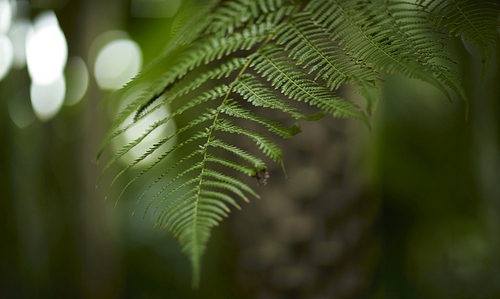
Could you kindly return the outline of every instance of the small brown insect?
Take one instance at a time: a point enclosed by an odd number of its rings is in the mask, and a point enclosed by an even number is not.
[[[267,185],[267,179],[269,178],[269,174],[266,169],[262,169],[257,173],[256,173],[253,177],[257,179],[258,183],[257,181],[258,186],[263,186]],[[259,177],[259,172],[262,175],[260,176]]]

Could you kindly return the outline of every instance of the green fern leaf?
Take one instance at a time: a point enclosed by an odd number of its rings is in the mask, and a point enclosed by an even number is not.
[[[464,37],[479,47],[484,62],[489,60],[496,36],[492,33],[498,26],[498,8],[487,3],[475,4],[470,1],[421,0],[417,2],[384,0],[314,0],[306,1],[284,0],[228,0],[217,6],[210,1],[193,20],[185,19],[173,42],[145,71],[161,67],[161,73],[147,89],[120,112],[99,149],[98,158],[113,140],[145,120],[155,111],[165,106],[176,107],[168,116],[153,123],[138,137],[121,148],[104,166],[99,181],[107,170],[160,127],[170,122],[176,122],[178,128],[149,145],[149,149],[122,169],[113,177],[110,187],[126,172],[155,153],[160,155],[125,184],[117,200],[134,184],[155,168],[164,167],[144,189],[136,204],[153,193],[146,205],[144,216],[149,212],[156,226],[168,228],[179,240],[192,265],[193,285],[198,287],[201,261],[212,228],[230,214],[230,207],[241,209],[238,202],[260,197],[247,183],[231,176],[236,171],[253,178],[266,171],[266,158],[282,164],[282,151],[268,136],[245,128],[244,123],[256,125],[283,138],[289,138],[301,131],[297,125],[287,127],[275,120],[258,116],[259,111],[270,109],[296,120],[317,120],[328,114],[337,117],[358,119],[370,127],[369,117],[354,103],[337,95],[344,84],[354,84],[366,101],[366,111],[371,116],[377,97],[382,73],[395,73],[430,83],[451,99],[451,91],[468,100],[457,74],[449,65],[454,60],[443,49],[444,42],[441,26],[451,35]],[[249,138],[260,151],[254,154],[235,145],[235,134]],[[317,108],[318,113],[306,117],[299,101]],[[175,137],[178,143],[166,149],[164,145]],[[122,92],[141,80],[142,74],[125,87]],[[478,14],[485,11],[484,7],[494,7],[483,18]]]
[[[297,134],[296,128],[289,128],[284,126],[277,122],[270,121],[254,115],[252,111],[239,107],[237,103],[230,101],[221,110],[222,112],[234,117],[239,118],[245,119],[250,121],[258,123],[264,126],[271,132],[275,133],[283,138],[290,138]]]
[[[190,108],[200,104],[209,100],[213,100],[226,94],[228,87],[223,85],[223,86],[214,88],[214,89],[206,92],[169,116],[151,125],[148,130],[144,132],[141,136],[123,147],[106,165],[103,170],[99,179],[100,180],[107,169],[116,161],[131,150],[132,148],[136,146],[142,141],[154,130],[174,117],[181,114]],[[115,178],[112,183],[113,184],[119,176],[127,170],[146,158],[162,145],[176,136],[201,123],[211,119],[212,115],[206,114],[201,117],[193,121],[186,126],[178,130],[154,145],[150,150],[136,160],[126,168],[121,171]]]
[[[256,144],[263,152],[265,154],[271,158],[276,162],[281,161],[282,154],[280,149],[273,143],[267,138],[263,135],[232,124],[229,120],[225,119],[217,122],[215,127],[216,129],[224,132],[240,134],[246,136],[255,141]]]
[[[486,1],[456,0],[442,0],[436,1],[422,0],[418,2],[425,10],[429,11],[429,19],[431,19],[436,27],[446,27],[450,36],[460,37],[465,40],[467,40],[478,47],[481,56],[482,70],[482,79],[486,75],[487,67],[496,42],[498,35],[500,8],[497,3]]]
[[[446,88],[424,65],[418,63],[419,58],[408,45],[406,40],[398,39],[399,35],[394,27],[390,25],[392,19],[383,14],[372,14],[379,10],[375,2],[360,2],[352,0],[347,1],[327,0],[313,0],[307,4],[306,9],[311,12],[315,23],[319,26],[323,26],[329,33],[332,39],[337,41],[342,45],[344,50],[352,53],[358,60],[370,65],[378,71],[386,71],[390,73],[399,73],[407,77],[420,79],[431,84],[440,90],[449,98],[451,97]]]
[[[251,65],[255,70],[272,83],[275,88],[280,89],[282,93],[290,98],[308,103],[318,107],[326,112],[338,117],[348,117],[362,120],[370,128],[369,118],[352,103],[338,97],[331,91],[312,80],[307,78],[307,74],[300,68],[287,56],[283,55],[285,49],[272,45],[267,45],[257,53]]]
[[[436,61],[448,61],[455,63],[448,53],[444,52],[442,49],[444,45],[442,33],[434,29],[428,21],[428,15],[420,10],[418,4],[396,1],[382,0],[378,0],[378,6],[384,9],[386,14],[390,16],[390,24],[395,28],[398,39],[402,40],[404,45],[408,46],[411,52],[418,56],[417,61],[424,67],[434,74],[437,79],[463,99],[468,107],[468,98],[456,72],[445,65],[437,63]]]
[[[316,25],[311,19],[310,14],[303,13],[295,16],[282,24],[276,35],[277,43],[285,46],[285,50],[289,50],[292,57],[300,64],[311,73],[316,73],[315,79],[321,77],[329,88],[333,89],[337,89],[343,84],[352,81],[361,86],[368,84],[373,85],[375,81],[379,80],[379,74],[372,69],[361,64],[356,63],[354,59],[341,49],[336,46],[326,35],[324,30]]]
[[[260,169],[264,169],[266,168],[265,164],[261,159],[250,154],[236,147],[224,142],[224,141],[216,139],[212,139],[208,145],[209,146],[216,148],[220,148],[225,150],[230,153],[231,153],[248,162],[252,164],[255,168]]]
[[[294,7],[293,5],[285,5],[285,1],[265,1],[243,0],[236,1],[227,1],[215,11],[211,18],[210,24],[207,26],[206,33],[209,34],[214,34],[218,36],[224,36],[232,34],[237,29],[244,26],[248,22],[267,20],[276,25],[280,19],[289,14],[290,14]]]

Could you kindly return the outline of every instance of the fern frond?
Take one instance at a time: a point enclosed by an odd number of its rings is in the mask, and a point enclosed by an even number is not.
[[[268,131],[273,132],[283,138],[290,138],[300,132],[297,127],[288,128],[280,124],[281,123],[271,121],[257,116],[250,110],[241,108],[237,103],[233,101],[229,101],[220,111],[234,117],[248,120],[253,122],[258,123],[266,127]]]
[[[352,103],[337,96],[328,89],[312,80],[307,78],[307,74],[300,68],[287,56],[283,55],[284,49],[270,44],[261,49],[256,55],[251,66],[267,80],[272,82],[272,84],[275,88],[280,89],[282,93],[290,98],[308,103],[311,105],[319,107],[324,111],[338,117],[348,117],[361,120],[370,127],[369,119],[363,112],[358,110],[358,107]]]
[[[194,1],[187,1],[184,3],[188,3],[188,8],[184,9],[175,19],[172,30],[173,36],[172,41],[168,43],[160,55],[145,67],[145,71],[149,70],[157,65],[174,51],[178,49],[182,46],[190,43],[199,36],[211,22],[211,18],[207,18],[207,14],[215,8],[220,0],[209,0],[201,2],[196,2],[196,9],[190,9],[190,8]]]
[[[203,2],[195,1],[185,1],[188,5],[175,19],[172,30],[173,40],[167,44],[161,55],[157,58],[161,59],[165,57],[171,52],[171,50],[180,45],[188,44],[198,37],[201,32],[211,23],[211,19],[206,17],[210,11],[215,9],[220,1],[218,0],[208,0]],[[196,2],[196,7],[194,10],[192,7]]]
[[[219,98],[226,94],[229,87],[222,85],[206,92],[200,96],[194,99],[187,104],[186,105],[165,118],[154,123],[139,137],[125,146],[119,151],[116,154],[106,165],[103,169],[99,179],[98,183],[107,169],[116,161],[127,153],[141,142],[153,131],[173,118],[183,113],[187,110],[203,103],[207,101]],[[146,158],[162,145],[181,133],[205,121],[209,120],[212,116],[208,114],[206,114],[201,117],[191,122],[184,127],[177,130],[166,138],[157,143],[147,152],[142,156],[138,158],[131,164],[117,175],[113,181],[113,183],[125,171]]]
[[[239,163],[229,160],[225,159],[221,157],[217,157],[212,155],[207,155],[206,162],[211,162],[225,166],[246,174],[248,176],[253,176],[257,173],[255,169],[245,164]]]
[[[149,103],[150,106],[154,104],[150,101],[157,99],[161,95],[168,91],[165,87],[161,92],[156,94],[150,99],[148,103],[144,104],[136,110],[137,104],[133,104],[129,107],[125,108],[127,117],[119,117],[114,127],[121,124],[130,118],[130,111],[135,111],[134,121],[120,128],[111,131],[112,134],[108,135],[103,143],[99,152],[98,157],[107,144],[120,135],[135,125],[140,121],[158,109],[164,106],[198,88],[207,81],[214,79],[220,79],[228,76],[235,71],[241,68],[246,64],[247,60],[246,58],[233,58],[227,62],[222,64],[218,67],[200,75],[176,90],[175,87],[172,87],[173,91],[166,95],[164,99],[159,103],[151,108],[147,110],[143,107]],[[151,86],[136,99],[137,102],[143,102],[147,100],[150,95],[154,92]],[[193,107],[192,103],[185,106]],[[214,92],[217,92],[218,88],[214,88]]]
[[[141,156],[136,159],[131,163],[125,167],[115,176],[110,185],[110,187],[117,181],[120,176],[124,174],[127,170],[131,168],[141,161],[145,159],[169,140],[183,132],[193,127],[210,119],[210,115],[206,114],[191,122],[187,125],[166,137],[162,139],[157,143],[153,145],[150,149]],[[203,132],[199,132],[183,143],[179,144],[165,152],[153,162],[150,166],[145,169],[135,178],[131,182],[125,186],[120,195],[121,196],[127,187],[134,181],[139,177],[143,175],[155,166],[159,164],[162,160],[176,150],[198,139],[205,137],[207,135]],[[119,196],[117,200],[120,198]]]
[[[254,165],[254,167],[258,169],[262,169],[266,168],[264,163],[261,159],[250,154],[243,150],[242,150],[235,146],[233,146],[221,140],[217,139],[213,139],[206,145],[216,148],[220,148],[226,150],[226,151],[235,155],[242,159],[247,161],[253,165]]]
[[[468,40],[474,45],[478,47],[481,56],[482,68],[482,79],[486,75],[487,67],[496,42],[498,35],[500,8],[499,4],[488,1],[454,0],[440,0],[436,1],[420,0],[419,3],[425,10],[429,11],[429,18],[437,28],[443,27],[447,28],[450,36],[460,37],[464,40]]]
[[[250,74],[244,74],[233,86],[233,91],[241,95],[246,100],[255,106],[280,110],[289,114],[296,119],[301,119],[305,118],[305,115],[301,114],[297,108],[281,99],[278,95],[262,83],[254,76]]]
[[[232,205],[233,206],[239,210],[241,210],[241,208],[233,198],[224,193],[207,190],[202,190],[199,194],[205,198],[210,198],[219,199],[217,200],[218,204],[222,205],[226,207],[226,211],[230,211],[228,207],[223,203],[226,202]]]
[[[405,1],[379,0],[374,1],[381,13],[389,15],[387,25],[393,27],[398,39],[406,41],[405,45],[411,49],[419,58],[419,62],[423,63],[427,63],[433,59],[438,58],[448,60],[453,62],[448,54],[443,51],[444,41],[444,34],[440,31],[436,31],[434,27],[428,22],[428,14],[420,9],[419,4]]]
[[[211,38],[194,44],[188,52],[168,71],[159,79],[154,83],[139,97],[133,101],[124,109],[119,113],[111,130],[113,132],[117,130],[128,118],[139,110],[141,106],[146,104],[152,99],[158,98],[162,94],[173,84],[186,75],[190,71],[202,64],[206,64],[230,54],[238,50],[247,50],[256,44],[268,37],[268,31],[273,27],[267,23],[255,24],[249,28],[228,37],[222,38]],[[112,133],[104,141],[98,154],[98,158],[105,147],[114,136]]]
[[[211,21],[205,32],[208,34],[212,33],[218,36],[225,36],[233,33],[237,29],[245,25],[249,22],[253,22],[256,19],[261,22],[263,18],[275,25],[285,16],[291,13],[295,5],[288,5],[282,0],[277,1],[271,0],[264,1],[244,0],[237,0],[235,1],[225,1],[211,16]]]
[[[284,138],[289,138],[300,132],[298,126],[287,127],[273,119],[259,116],[257,112],[270,109],[297,120],[317,120],[328,114],[338,117],[359,119],[370,127],[369,118],[363,110],[352,102],[337,95],[338,90],[346,83],[354,84],[367,103],[366,110],[370,116],[376,101],[383,73],[394,73],[424,81],[434,86],[450,99],[453,92],[468,100],[457,73],[447,64],[455,62],[443,49],[444,43],[442,28],[479,46],[484,63],[488,61],[496,36],[494,32],[498,27],[498,8],[487,2],[476,4],[466,0],[419,0],[415,2],[399,0],[311,0],[307,1],[285,0],[229,0],[216,7],[209,3],[193,21],[185,20],[187,25],[154,63],[162,67],[161,75],[120,112],[99,150],[98,158],[111,141],[143,122],[155,111],[167,105],[176,108],[169,115],[152,123],[142,134],[123,146],[104,166],[100,178],[115,163],[159,128],[171,122],[179,122],[174,133],[167,133],[149,146],[148,150],[118,172],[112,179],[111,186],[126,172],[155,153],[160,155],[126,183],[118,198],[154,168],[164,167],[138,198],[136,205],[151,192],[145,210],[158,228],[166,227],[177,236],[192,265],[194,287],[198,286],[201,260],[212,228],[230,214],[230,207],[240,209],[239,201],[249,202],[249,197],[258,195],[245,181],[234,178],[231,173],[236,171],[259,180],[258,174],[266,172],[266,159],[282,163],[282,151],[267,135],[247,129],[245,124],[250,123]],[[251,139],[260,152],[252,153],[235,145],[235,134]],[[315,114],[307,117],[299,107],[303,106],[302,102],[320,110]],[[165,149],[166,142],[175,138],[179,143]]]
[[[141,113],[146,105],[158,98],[156,95],[152,98],[145,104],[138,109],[134,118],[134,122],[137,122],[151,113],[155,110],[171,102],[181,96],[183,96],[196,89],[206,82],[210,80],[223,78],[228,76],[235,71],[241,68],[246,64],[247,60],[244,58],[234,58],[229,61],[220,65],[220,66],[214,69],[200,75],[194,79],[183,85],[177,90],[171,85],[167,86],[168,89],[173,88],[176,92],[171,92],[162,102],[151,109],[148,109],[146,113]],[[167,89],[163,89],[161,94],[165,94],[167,91]],[[124,132],[128,127],[123,129]],[[116,132],[118,133],[114,135],[117,135],[121,132]]]
[[[195,189],[191,189],[182,195],[180,195],[165,208],[163,210],[158,216],[155,225],[156,227],[159,223],[159,227],[162,227],[165,217],[169,215],[167,212],[175,211],[175,208],[185,203],[183,201],[184,197],[196,191]],[[197,176],[188,180],[177,187],[173,189],[160,200],[154,209],[152,219],[154,219],[158,210],[165,200],[177,192],[182,190],[184,187],[188,187],[199,182],[201,176]],[[198,169],[202,168],[202,163],[196,163],[188,169],[180,173],[172,180],[168,183],[170,184],[178,178],[182,177],[186,174]],[[149,204],[147,210],[153,202],[153,199]]]
[[[210,177],[217,180],[218,182],[228,184],[236,187],[240,190],[245,191],[249,193],[255,197],[258,198],[260,197],[257,193],[250,188],[244,183],[237,179],[212,170],[208,168],[204,170],[203,175]]]
[[[243,135],[253,140],[262,152],[268,156],[274,161],[277,162],[281,160],[282,155],[281,151],[275,143],[271,142],[268,138],[261,134],[243,128],[235,125],[226,119],[222,119],[215,124],[215,129],[225,132],[238,134]]]
[[[353,0],[344,1],[330,0],[313,0],[307,4],[306,10],[310,11],[313,19],[316,24],[325,28],[332,39],[343,45],[343,49],[353,54],[358,60],[370,65],[378,71],[386,71],[390,73],[399,73],[409,78],[415,78],[429,83],[436,87],[449,98],[451,97],[444,85],[422,64],[418,62],[419,58],[404,39],[399,39],[395,28],[390,25],[391,19],[382,14],[374,14],[379,10],[373,2],[360,2]]]
[[[138,199],[132,214],[132,216],[134,215],[138,205],[146,193],[150,190],[172,171],[177,168],[185,162],[198,155],[202,155],[204,150],[200,149],[190,153],[179,160],[167,170],[164,172],[156,179],[146,188]],[[207,134],[200,133],[202,134],[197,134],[195,138],[191,138],[187,141],[181,144],[176,146],[168,151],[162,155],[163,158],[167,156],[171,153],[179,149],[193,141],[198,140],[196,139],[207,137]],[[131,180],[123,189],[120,197],[126,189],[136,180],[142,176],[154,166],[157,164],[153,164],[143,171],[138,175]],[[150,203],[154,202],[154,201],[163,191],[171,185],[165,184],[156,194],[151,200]],[[146,210],[145,215],[149,207],[149,206]]]
[[[367,84],[374,85],[375,81],[379,80],[379,74],[372,69],[355,61],[353,57],[349,56],[346,52],[339,48],[329,39],[324,30],[311,21],[311,14],[303,13],[296,15],[281,25],[276,35],[277,43],[284,45],[285,48],[295,60],[311,73],[316,73],[315,79],[321,77],[330,89],[338,89],[341,85],[352,81],[361,86]]]
[[[380,6],[390,17],[390,23],[395,29],[399,39],[403,40],[407,46],[411,48],[411,51],[417,55],[419,63],[433,73],[435,77],[464,100],[468,107],[468,98],[462,85],[458,77],[458,73],[452,70],[445,65],[437,62],[443,60],[455,63],[448,53],[443,51],[444,43],[442,42],[443,38],[443,33],[435,30],[428,21],[428,14],[420,9],[418,4],[395,1],[383,0],[378,0]]]
[[[220,189],[229,191],[247,201],[249,201],[242,191],[258,196],[255,192],[240,181],[231,177],[209,169],[204,167],[205,160],[192,168],[202,168],[200,175],[170,192],[175,192],[189,185],[193,185],[190,190],[181,195],[171,204],[165,208],[159,216],[159,225],[168,227],[176,235],[183,246],[183,250],[189,254],[193,267],[194,285],[197,285],[199,277],[200,261],[202,255],[205,250],[211,228],[216,225],[222,219],[221,215],[227,215],[227,206],[219,199],[228,200],[227,195],[210,189]],[[215,196],[207,198],[201,195],[211,194]],[[219,203],[214,205],[214,201]],[[222,209],[218,207],[222,205]]]

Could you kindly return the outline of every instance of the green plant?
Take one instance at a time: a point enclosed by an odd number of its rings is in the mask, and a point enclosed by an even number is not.
[[[156,204],[153,215],[158,226],[167,227],[177,236],[192,264],[194,287],[199,285],[200,263],[212,228],[228,215],[230,205],[239,209],[238,199],[248,201],[247,194],[259,197],[249,185],[230,174],[235,170],[256,179],[259,185],[265,184],[268,177],[265,162],[259,157],[234,145],[229,137],[238,134],[250,138],[265,156],[276,162],[282,163],[282,152],[266,135],[243,128],[238,121],[253,122],[284,138],[289,138],[300,132],[298,125],[286,126],[257,115],[258,109],[272,109],[286,113],[296,120],[316,120],[327,114],[361,120],[370,128],[370,119],[377,97],[377,86],[382,83],[383,73],[395,73],[427,82],[438,89],[451,100],[454,93],[467,102],[467,96],[458,74],[452,67],[455,61],[445,50],[446,37],[461,37],[479,48],[484,75],[497,38],[499,8],[494,3],[479,1],[400,1],[378,0],[363,1],[347,0],[313,0],[309,1],[279,0],[235,0],[220,3],[212,2],[200,7],[197,16],[184,21],[175,39],[154,63],[164,67],[163,74],[139,97],[121,111],[99,151],[98,157],[112,140],[161,107],[179,102],[176,109],[167,117],[153,124],[141,136],[118,151],[104,167],[103,172],[161,125],[173,120],[180,124],[176,131],[152,144],[149,150],[118,173],[113,183],[125,172],[149,156],[172,138],[179,138],[179,143],[164,152],[126,185],[125,189],[167,157],[177,154],[180,158],[170,163],[164,172],[146,188],[139,200],[150,190],[158,185],[160,189],[150,200],[146,213],[152,204]],[[352,102],[337,95],[335,91],[344,84],[353,84],[366,99],[366,108],[362,109]],[[319,114],[308,116],[293,102],[302,102],[319,108]],[[141,79],[136,77],[125,89]],[[252,105],[254,109],[244,108],[244,103]],[[133,115],[133,121],[125,123]]]

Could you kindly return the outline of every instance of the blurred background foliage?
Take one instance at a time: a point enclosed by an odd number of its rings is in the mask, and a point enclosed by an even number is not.
[[[0,298],[500,298],[500,229],[499,54],[497,50],[485,81],[479,81],[480,59],[458,39],[450,41],[449,49],[457,59],[471,102],[469,120],[465,121],[465,105],[456,99],[451,104],[436,90],[426,84],[389,75],[381,89],[381,98],[374,114],[372,132],[354,121],[325,118],[320,121],[301,124],[303,132],[293,139],[280,141],[289,178],[285,177],[279,165],[269,169],[271,176],[268,186],[260,188],[262,198],[244,206],[213,232],[203,264],[201,287],[194,292],[190,287],[190,266],[179,245],[166,230],[156,230],[147,218],[143,219],[140,206],[136,216],[130,217],[142,188],[130,188],[115,209],[114,202],[104,202],[105,187],[94,188],[100,170],[93,162],[97,149],[120,104],[111,97],[106,105],[101,105],[116,83],[99,83],[98,68],[117,70],[121,65],[97,66],[99,53],[114,40],[133,41],[119,46],[136,56],[135,61],[123,56],[132,72],[153,60],[171,38],[178,16],[188,17],[196,8],[196,1],[154,0],[50,0],[14,1],[1,0],[0,37],[11,38],[11,52],[22,51],[14,47],[15,20],[36,20],[37,16],[53,11],[67,43],[67,57],[78,57],[86,64],[88,83],[81,99],[67,100],[77,87],[69,75],[70,59],[66,65],[66,102],[47,115],[36,110],[33,93],[35,78],[24,64],[10,63],[0,78]],[[111,191],[110,200],[117,197],[118,191],[135,173],[130,173]],[[6,65],[7,42],[2,41],[2,64]],[[354,91],[346,88],[340,92],[354,97]],[[6,7],[12,12],[8,25]]]

